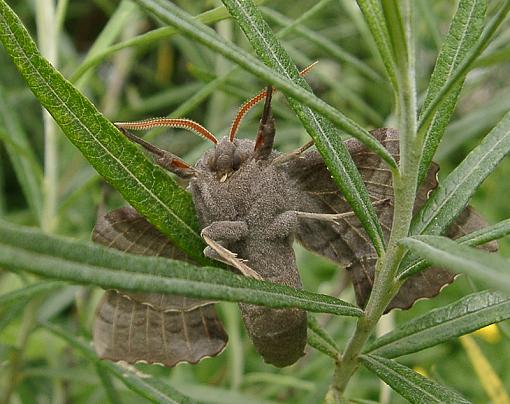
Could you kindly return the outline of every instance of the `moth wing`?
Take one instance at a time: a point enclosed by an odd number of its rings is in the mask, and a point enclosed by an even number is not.
[[[375,266],[377,254],[357,217],[353,215],[348,215],[335,223],[300,217],[297,239],[306,248],[344,266],[348,271],[352,280],[358,305],[365,307],[373,285]],[[302,205],[299,210],[308,212],[334,214],[350,212],[351,208],[333,181],[318,151],[309,151],[299,159],[289,162],[288,171],[290,177],[302,192]],[[345,143],[363,179],[380,221],[384,238],[388,241],[393,219],[393,207],[394,199],[391,172],[381,159],[357,140],[351,139]],[[455,275],[439,268],[430,268],[409,278],[389,305],[387,311],[396,308],[408,309],[418,298],[428,298],[437,295],[442,288],[454,280]],[[455,238],[474,230],[483,227],[485,222],[468,206],[447,231],[449,236]],[[383,128],[371,132],[393,156],[398,161],[399,159],[399,139],[398,130]],[[437,185],[436,174],[439,166],[433,164],[423,184],[419,190],[415,206],[415,212],[422,206],[429,194]]]
[[[213,302],[209,301],[165,294],[135,293],[112,290],[107,290],[97,308],[93,334],[94,346],[99,357],[116,361],[158,363],[168,366],[173,366],[182,361],[197,363],[204,357],[215,356],[223,350],[227,342],[228,337],[216,315]],[[188,257],[132,208],[121,208],[111,212],[99,220],[94,229],[92,238],[96,242],[123,251],[139,255],[158,256],[189,261]]]

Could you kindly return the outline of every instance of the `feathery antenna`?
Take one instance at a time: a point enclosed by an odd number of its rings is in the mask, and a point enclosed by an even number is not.
[[[198,123],[189,119],[175,118],[153,118],[148,120],[129,122],[119,122],[115,123],[116,127],[131,130],[146,130],[158,127],[166,127],[187,129],[217,145],[218,141],[217,138],[207,129]]]
[[[240,108],[235,118],[232,123],[229,133],[229,138],[230,142],[233,142],[237,133],[240,124],[246,113],[250,110],[261,101],[265,99],[268,93],[265,88],[256,95],[244,103]],[[306,75],[319,61],[315,61],[300,72],[299,75],[302,76]],[[273,86],[273,94],[277,91]]]

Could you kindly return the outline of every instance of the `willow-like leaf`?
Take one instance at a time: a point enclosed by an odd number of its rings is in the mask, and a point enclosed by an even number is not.
[[[482,245],[491,241],[497,240],[510,234],[510,218],[494,225],[486,227],[456,239],[457,242],[463,245],[474,246]],[[403,280],[429,267],[430,265],[426,260],[414,258],[408,255],[401,263],[402,269],[398,276],[399,279]]]
[[[199,262],[210,262],[202,256],[204,244],[197,231],[198,225],[190,195],[176,184],[174,180],[161,169],[153,164],[103,116],[97,110],[90,102],[41,56],[29,34],[19,19],[3,0],[0,0],[0,40],[33,93],[53,117],[64,133],[83,154],[95,169],[122,194],[127,201],[185,252]]]
[[[456,68],[481,34],[487,6],[487,0],[460,0],[448,32],[436,61],[435,67],[430,80],[423,106],[426,109],[441,87],[443,83],[449,79]],[[419,182],[421,183],[425,177],[434,155],[441,140],[446,127],[455,109],[464,80],[462,78],[452,90],[450,95],[444,99],[432,117],[424,136],[423,152],[420,164]]]
[[[441,234],[466,206],[470,198],[478,187],[497,166],[502,159],[510,153],[510,111],[502,118],[498,124],[468,156],[439,185],[413,219],[410,234]]]
[[[284,93],[302,103],[329,120],[340,129],[358,139],[382,158],[393,169],[397,168],[395,160],[366,130],[312,93],[291,80],[270,68],[247,52],[222,38],[210,28],[198,22],[194,18],[172,3],[162,0],[136,0],[142,7],[161,20],[168,24],[176,27],[190,38],[212,49],[258,77],[265,82],[273,84]]]
[[[387,75],[394,90],[396,92],[398,88],[397,77],[392,45],[384,18],[382,8],[380,2],[376,0],[357,0],[357,3],[362,12],[374,40],[386,70]]]
[[[510,318],[510,299],[497,292],[484,291],[469,295],[449,305],[435,309],[400,326],[396,329],[378,338],[365,350],[368,353],[388,358],[393,358],[415,352],[433,346],[451,339],[474,331],[487,325],[502,321]]]
[[[510,293],[510,261],[500,256],[483,251],[474,248],[461,245],[446,237],[422,235],[404,239],[402,243],[418,256],[427,260],[431,264],[455,272],[462,272],[476,279],[482,284],[495,289]]]
[[[110,249],[92,243],[67,239],[60,237],[46,235],[33,229],[14,226],[0,220],[0,265],[11,271],[28,271],[44,277],[84,284],[92,284],[108,289],[112,289],[181,295],[198,298],[249,303],[278,308],[295,307],[315,312],[325,312],[342,315],[360,316],[363,312],[358,308],[335,298],[240,276],[218,268],[193,266],[182,261],[153,257],[137,256]]]
[[[395,391],[412,403],[420,403],[427,404],[432,403],[466,404],[471,403],[455,392],[415,372],[411,369],[392,360],[373,355],[362,355],[360,358],[364,366],[375,374]]]

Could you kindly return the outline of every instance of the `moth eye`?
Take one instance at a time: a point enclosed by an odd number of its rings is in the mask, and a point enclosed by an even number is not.
[[[217,159],[215,155],[211,155],[208,160],[207,163],[207,164],[212,171],[215,171],[216,169],[217,163]]]
[[[232,169],[235,171],[239,169],[241,164],[241,157],[240,153],[236,150],[235,149],[233,156],[232,165]]]

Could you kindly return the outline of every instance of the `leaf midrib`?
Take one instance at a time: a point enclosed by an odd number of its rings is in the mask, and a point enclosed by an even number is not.
[[[42,81],[47,89],[61,102],[61,106],[80,124],[86,133],[90,135],[93,141],[97,144],[124,169],[128,176],[132,177],[135,181],[138,184],[161,206],[184,227],[188,229],[189,232],[198,236],[196,232],[184,221],[169,208],[163,201],[141,182],[138,179],[126,166],[99,141],[93,132],[91,132],[81,119],[71,110],[67,106],[67,105],[48,83],[40,73],[39,71],[32,62],[31,58],[27,55],[23,46],[18,41],[14,33],[6,20],[2,15],[4,22],[7,27],[8,35],[13,39],[24,58],[31,67],[31,68]]]
[[[394,343],[399,342],[404,342],[412,338],[419,338],[420,335],[426,334],[440,327],[457,322],[473,315],[483,315],[486,311],[495,309],[499,306],[504,305],[509,303],[508,299],[495,304],[490,306],[486,306],[479,310],[472,312],[468,312],[458,317],[449,320],[442,323],[432,325],[411,334],[407,334],[401,337],[397,337],[389,341],[383,345],[381,345],[369,351],[375,354],[380,350]]]
[[[436,396],[426,390],[420,386],[415,384],[414,380],[411,380],[405,377],[397,371],[390,367],[380,362],[376,359],[372,358],[373,361],[377,363],[380,367],[384,367],[385,371],[392,374],[392,375],[396,376],[396,380],[397,379],[409,386],[413,387],[417,390],[423,393],[427,396],[434,400],[434,402],[439,402]]]
[[[445,192],[448,197],[443,199],[443,200],[434,210],[435,214],[431,216],[425,221],[420,221],[422,224],[421,228],[418,231],[420,234],[427,230],[432,221],[437,218],[438,214],[442,211],[443,207],[451,200],[453,196],[456,196],[456,191],[468,181],[471,177],[474,171],[476,171],[486,159],[488,154],[498,147],[500,143],[507,139],[504,134],[492,147],[485,152],[481,159],[477,159],[477,163],[470,168],[465,176],[464,174],[462,181],[457,183],[452,190],[449,191],[448,192],[444,184],[442,188]],[[437,193],[439,193],[439,187]],[[496,126],[495,130],[498,128]]]
[[[251,17],[246,11],[242,4],[237,0],[233,0],[236,4],[239,12],[241,12],[247,21],[249,21],[251,25],[256,32],[258,36],[265,44],[266,50],[270,52],[273,60],[278,66],[281,73],[291,81],[292,77],[288,73],[273,50],[273,49],[267,41],[265,37]],[[318,120],[315,112],[307,106],[302,106],[308,110],[308,114],[313,120],[315,128],[319,130],[321,134],[321,138],[329,150],[334,150],[334,148],[323,128],[322,124]],[[370,212],[371,210],[364,199],[356,197],[356,201],[361,204],[361,205],[365,211]],[[358,189],[355,183],[351,181],[351,177],[347,175],[346,177],[349,181],[349,186],[353,189]],[[379,239],[378,241],[380,246],[384,246],[384,242]],[[343,164],[338,164],[337,162],[336,167],[343,167]],[[337,155],[334,154],[335,160],[339,160]],[[375,227],[375,232],[379,237],[379,233]]]
[[[471,4],[472,6],[467,19],[466,20],[466,24],[463,25],[462,34],[455,51],[455,53],[449,66],[449,71],[445,77],[445,81],[450,78],[454,69],[458,64],[457,59],[461,49],[464,47],[464,42],[465,42],[470,24],[475,8],[477,1],[473,1]],[[429,124],[428,132],[432,131],[436,121],[440,119],[441,111],[438,109],[435,113],[430,125]],[[451,99],[454,95],[452,92]],[[425,104],[424,110],[426,106]]]
[[[86,278],[87,267],[92,272],[96,272],[100,270],[102,274],[112,276],[112,280],[117,273],[126,276],[145,278],[147,276],[160,279],[166,282],[173,282],[191,286],[195,285],[201,288],[208,286],[217,286],[223,288],[226,292],[230,291],[234,291],[238,292],[243,290],[249,293],[259,293],[265,295],[268,300],[274,298],[281,299],[283,296],[294,302],[299,303],[311,304],[320,306],[340,315],[358,316],[362,314],[361,310],[353,306],[348,305],[341,301],[333,303],[321,300],[315,296],[310,297],[295,295],[288,295],[283,292],[276,292],[269,289],[260,289],[250,288],[246,286],[236,286],[220,283],[212,283],[209,281],[193,280],[177,277],[166,277],[158,274],[150,273],[136,273],[120,269],[112,269],[107,267],[81,263],[58,257],[32,252],[27,249],[0,243],[0,248],[3,246],[11,250],[20,250],[26,254],[28,254],[35,260],[46,261],[47,263],[56,262],[56,266],[60,263],[77,267],[77,273],[81,279],[80,283],[88,283],[83,277],[84,274]],[[41,273],[38,269],[35,273]],[[202,296],[194,296],[199,299]],[[340,312],[345,308],[345,312]],[[301,290],[295,290],[299,293]]]

